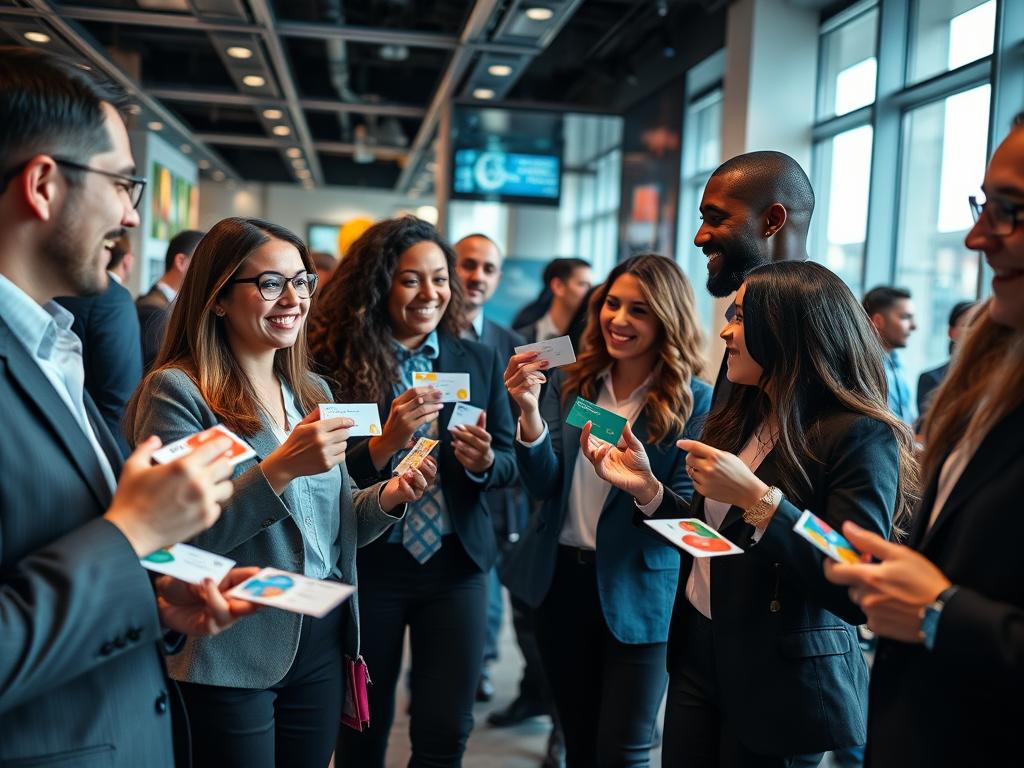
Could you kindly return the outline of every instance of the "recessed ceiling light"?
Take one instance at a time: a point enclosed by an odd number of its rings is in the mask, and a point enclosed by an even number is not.
[[[232,58],[244,60],[249,59],[253,56],[253,52],[250,48],[242,46],[231,46],[226,49],[227,55]]]
[[[301,149],[297,147],[291,147],[286,150],[286,155],[291,158],[296,158],[301,157],[302,153]]]
[[[247,86],[256,88],[264,86],[267,83],[264,77],[257,75],[247,75],[243,77],[242,82]]]
[[[277,136],[287,136],[291,134],[291,128],[286,125],[277,125],[272,128],[272,133]]]
[[[278,120],[282,118],[283,112],[279,109],[273,108],[263,110],[263,117],[269,120]]]
[[[477,88],[472,91],[475,99],[486,100],[493,99],[495,95],[494,90],[487,88]]]
[[[164,126],[162,122],[156,121],[150,121],[147,126],[150,130],[154,131],[158,131],[162,130]]]
[[[30,42],[41,44],[49,43],[51,39],[50,36],[44,33],[35,31],[29,31],[24,33],[24,38]]]
[[[541,22],[550,20],[554,15],[554,11],[548,7],[538,6],[526,8],[525,14],[530,20]]]
[[[217,181],[222,181],[226,178],[224,172],[219,170],[215,170],[212,175],[213,179]]]
[[[183,144],[181,145],[180,146],[180,150],[184,153],[189,155],[192,151],[192,147],[188,144]]]
[[[200,159],[197,164],[200,169],[205,170],[209,169],[211,165],[209,161],[205,159]]]
[[[496,77],[508,77],[513,71],[511,66],[503,64],[494,64],[488,67],[488,73]]]

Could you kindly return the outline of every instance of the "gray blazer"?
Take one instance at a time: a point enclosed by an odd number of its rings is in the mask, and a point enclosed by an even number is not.
[[[301,530],[289,512],[298,506],[290,488],[277,496],[257,464],[280,445],[265,418],[263,429],[246,440],[257,453],[257,458],[237,464],[233,478],[235,489],[216,524],[190,541],[195,546],[230,557],[240,566],[254,565],[304,573],[304,548]],[[302,616],[269,608],[240,622],[235,628],[214,637],[188,639],[183,652],[167,659],[172,678],[200,684],[256,689],[267,688],[279,682],[289,670],[298,647]],[[156,433],[166,444],[219,423],[190,377],[180,369],[159,371],[144,387],[131,431],[135,444]],[[374,540],[400,518],[385,514],[378,503],[379,483],[362,491],[354,488],[344,463],[338,468],[342,475],[340,500],[341,522],[341,557],[336,570],[344,582],[357,585],[356,549]],[[353,656],[359,653],[359,614],[356,594],[347,603],[352,616],[343,650]],[[317,377],[329,401],[327,385]]]

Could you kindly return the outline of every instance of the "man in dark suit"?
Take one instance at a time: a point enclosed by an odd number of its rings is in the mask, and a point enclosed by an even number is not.
[[[162,344],[171,304],[175,299],[183,281],[193,254],[204,233],[196,230],[184,230],[173,237],[168,245],[165,257],[165,273],[147,292],[136,300],[136,305],[141,333],[141,346],[144,372],[150,370]]]
[[[131,453],[121,425],[125,406],[141,380],[142,368],[139,321],[131,294],[122,284],[130,274],[132,255],[127,233],[123,232],[109,245],[110,261],[107,267],[109,281],[106,290],[97,296],[85,297],[62,297],[57,301],[74,315],[72,330],[81,340],[85,367],[85,389],[95,402],[108,428],[125,456]]]
[[[564,335],[568,332],[574,318],[592,285],[592,271],[589,262],[579,258],[558,258],[551,261],[545,268],[543,275],[545,286],[545,292],[550,294],[550,302],[545,312],[537,319],[524,326],[517,326],[515,330],[529,343],[546,340]]]
[[[923,421],[931,396],[941,384],[947,374],[950,364],[950,359],[936,368],[925,371],[920,374],[917,391],[917,398],[919,418]],[[950,312],[948,324],[949,350],[951,357],[954,352],[961,336],[969,325],[970,317],[969,312],[977,303],[970,300],[956,303]]]
[[[226,601],[216,585],[205,583],[199,591],[167,576],[151,579],[138,558],[203,531],[219,517],[220,503],[231,494],[231,466],[218,456],[229,446],[222,439],[168,465],[149,466],[159,439],[148,439],[122,466],[118,449],[90,397],[84,391],[80,341],[70,330],[72,315],[53,301],[56,295],[95,295],[106,288],[107,242],[120,228],[137,226],[143,180],[136,178],[127,133],[119,108],[126,106],[121,94],[70,62],[29,48],[0,47],[0,274],[0,392],[7,438],[0,443],[0,747],[0,765],[173,766],[169,686],[160,656],[167,629],[208,635],[227,627],[249,604]]]

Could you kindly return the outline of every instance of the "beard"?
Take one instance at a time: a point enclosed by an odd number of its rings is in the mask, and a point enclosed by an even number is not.
[[[88,246],[83,246],[79,235],[83,223],[77,214],[77,206],[72,197],[61,211],[54,227],[54,235],[43,245],[43,255],[65,279],[70,289],[70,295],[84,297],[95,296],[106,290],[109,280],[106,270],[110,254],[103,245],[104,241],[117,237],[119,229],[107,234],[94,250],[82,253]]]
[[[738,289],[748,272],[768,262],[768,260],[761,252],[757,238],[745,233],[725,242],[716,242],[704,246],[705,253],[711,251],[720,254],[720,265],[718,271],[714,274],[709,273],[707,280],[707,290],[716,298],[726,297]]]

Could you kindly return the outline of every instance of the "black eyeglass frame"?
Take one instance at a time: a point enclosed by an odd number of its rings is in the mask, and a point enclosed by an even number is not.
[[[284,293],[288,284],[291,284],[299,299],[310,299],[315,292],[319,278],[314,271],[306,271],[289,278],[277,271],[264,271],[256,276],[249,278],[233,278],[228,281],[228,285],[237,283],[254,284],[264,301],[278,301]],[[282,289],[276,296],[268,297],[264,292],[259,282],[269,275],[282,279]],[[309,285],[308,295],[302,295],[295,281],[305,277]]]
[[[988,216],[987,225],[992,234],[999,237],[1005,237],[1011,235],[1015,230],[1018,225],[1022,223],[1022,212],[1024,212],[1024,206],[1013,206],[1008,219],[1008,227],[1005,232],[998,226],[991,215]],[[989,202],[979,202],[978,197],[972,195],[968,199],[975,222],[977,222],[985,212]]]
[[[132,186],[126,191],[133,208],[137,210],[143,197],[145,188],[148,182],[146,177],[127,175],[95,168],[69,159],[57,156],[51,157],[58,166],[63,166],[81,171],[94,173],[126,182]],[[29,161],[25,161],[6,172],[0,179],[0,192],[6,189],[11,180],[23,171]]]

